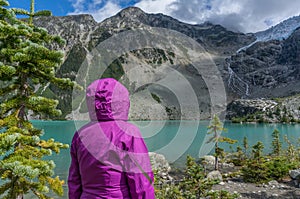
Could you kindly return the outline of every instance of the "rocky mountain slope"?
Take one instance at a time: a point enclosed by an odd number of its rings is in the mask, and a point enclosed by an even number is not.
[[[91,16],[85,15],[58,17],[40,17],[35,20],[35,24],[46,28],[50,33],[60,35],[67,41],[63,49],[65,53],[64,63],[57,72],[59,76],[66,77],[77,80],[80,75],[90,80],[101,77],[87,77],[82,71],[82,65],[94,63],[91,57],[95,56],[94,49],[109,39],[131,30],[144,30],[151,31],[157,28],[165,30],[178,32],[192,39],[203,48],[203,53],[210,58],[212,63],[217,66],[223,79],[229,102],[241,98],[282,97],[292,95],[300,92],[299,63],[299,29],[295,30],[286,40],[274,40],[258,42],[246,49],[241,49],[257,40],[258,35],[263,33],[251,34],[236,33],[228,30],[221,26],[208,23],[193,25],[187,24],[162,14],[148,14],[137,8],[132,7],[123,10],[118,14],[99,23],[95,22]],[[131,119],[204,119],[210,117],[211,105],[210,91],[205,78],[199,74],[187,56],[181,56],[183,51],[190,53],[187,49],[178,47],[179,45],[175,42],[170,45],[170,49],[155,47],[145,47],[124,52],[112,61],[107,68],[99,66],[99,70],[103,70],[102,77],[113,77],[123,82],[131,92],[132,100]],[[184,109],[174,90],[182,92],[187,88],[179,81],[174,79],[178,73],[187,81],[194,91],[199,104],[199,116],[190,109]],[[45,86],[38,89],[44,95],[60,99],[60,107],[63,111],[65,118],[71,111],[72,91],[62,91],[52,85]],[[86,112],[84,104],[84,99],[81,93],[73,99],[74,104],[73,111],[79,114]],[[168,81],[174,82],[173,87],[168,88],[159,85]],[[188,105],[190,96],[183,95],[184,100]],[[88,81],[81,79],[81,83],[85,87]],[[85,115],[80,119],[85,119]]]
[[[197,25],[192,25],[181,22],[171,17],[161,14],[148,14],[144,12],[140,9],[135,7],[131,7],[125,9],[119,13],[117,15],[105,20],[99,24],[99,27],[106,30],[111,34],[126,30],[143,26],[159,27],[177,31],[186,35],[197,41],[199,43],[209,52],[221,54],[230,55],[237,50],[240,46],[244,46],[250,43],[255,40],[255,36],[251,34],[247,35],[230,31],[219,25],[215,25],[210,23],[209,22]]]
[[[270,104],[268,100],[260,99],[258,104],[253,100],[243,101],[242,103],[239,101],[232,103],[229,107],[229,113],[234,109],[235,115],[241,118],[246,118],[253,117],[253,107],[256,111],[256,115],[260,115],[261,121],[277,121],[300,121],[299,111],[300,103],[299,96],[295,94],[300,93],[300,54],[299,50],[300,42],[300,27],[297,27],[286,39],[262,41],[257,42],[249,47],[242,50],[231,56],[227,61],[228,70],[231,71],[229,78],[229,85],[233,91],[237,93],[244,98],[254,99],[261,98],[283,98],[279,101],[286,101],[283,105],[279,104],[275,109],[265,110],[267,106],[263,109],[259,107],[262,104]],[[285,114],[279,113],[278,109],[285,110]],[[278,117],[273,117],[272,115],[277,112]],[[241,104],[246,109],[241,108]],[[271,28],[272,31],[277,28]],[[234,79],[233,80],[234,76],[239,77]],[[244,110],[244,112],[241,111],[237,112],[239,110]],[[300,26],[300,21],[297,25]],[[289,104],[293,101],[292,105]],[[271,31],[265,31],[268,33]]]
[[[245,50],[249,47],[258,42],[266,42],[272,40],[280,40],[278,41],[284,40],[290,36],[299,26],[300,28],[300,14],[299,16],[295,16],[287,19],[274,26],[266,30],[254,33],[256,40],[252,43],[239,49],[238,51]]]
[[[300,80],[300,71],[299,64],[300,56],[299,52],[300,38],[300,28],[298,28],[286,39],[281,41],[277,40],[272,40],[265,42],[258,42],[245,50],[243,50],[232,56],[228,61],[228,65],[234,72],[240,78],[248,85],[248,93],[243,93],[251,98],[266,97],[279,97],[288,96],[299,92],[300,90],[299,84]]]
[[[289,37],[300,25],[300,14],[299,16],[295,16],[285,20],[278,24],[264,31],[262,31],[255,33],[256,38],[257,36],[257,41],[261,41],[278,40],[283,40]]]

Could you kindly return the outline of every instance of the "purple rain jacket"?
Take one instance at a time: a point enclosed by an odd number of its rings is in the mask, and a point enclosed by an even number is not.
[[[154,184],[153,174],[146,146],[138,128],[132,124],[127,122],[130,103],[129,98],[129,94],[126,88],[116,80],[111,78],[107,78],[94,81],[87,89],[86,99],[91,122],[84,126],[74,134],[70,150],[71,156],[71,164],[69,170],[68,184],[69,192],[69,199],[155,199],[153,183]]]

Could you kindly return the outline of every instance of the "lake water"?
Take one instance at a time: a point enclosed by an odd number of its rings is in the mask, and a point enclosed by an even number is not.
[[[133,121],[140,129],[147,145],[149,151],[151,151],[164,154],[168,160],[178,166],[183,165],[187,154],[189,154],[196,158],[200,155],[208,154],[213,148],[213,143],[209,144],[206,143],[207,135],[207,127],[210,123],[206,121]],[[236,144],[232,146],[235,150],[237,145],[242,145],[242,141],[245,136],[248,138],[249,147],[261,140],[265,146],[264,152],[269,153],[272,140],[272,132],[277,128],[281,133],[281,139],[285,134],[295,145],[300,135],[300,124],[241,124],[225,123],[224,127],[229,130],[221,135],[240,141]],[[57,141],[70,144],[74,132],[87,122],[81,121],[76,122],[72,121],[32,121],[34,125],[38,128],[44,129],[45,133],[43,137],[44,139],[53,138]],[[56,175],[58,175],[67,182],[68,169],[70,161],[69,151],[68,149],[62,150],[60,154],[51,156],[54,160],[56,164]],[[67,186],[64,186],[65,190],[65,198],[67,198]],[[220,145],[227,150],[231,149],[226,145]]]

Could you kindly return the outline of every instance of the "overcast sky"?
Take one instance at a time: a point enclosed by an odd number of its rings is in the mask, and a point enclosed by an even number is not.
[[[271,26],[276,24],[290,17],[300,15],[300,0],[45,0],[35,0],[38,9],[51,9],[54,15],[63,15],[88,13],[93,15],[95,19],[99,22],[109,17],[114,15],[122,9],[129,6],[136,6],[149,13],[162,13],[173,17],[181,21],[194,24],[209,21],[216,24],[220,24],[231,30],[246,32],[255,32],[266,29]],[[24,7],[25,3],[28,8],[30,0],[9,0],[14,7]]]

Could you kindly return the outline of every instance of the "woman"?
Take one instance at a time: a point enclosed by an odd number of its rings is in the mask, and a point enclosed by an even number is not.
[[[151,199],[155,198],[153,184],[153,174],[146,146],[138,128],[132,124],[127,122],[130,103],[128,90],[117,81],[111,78],[106,78],[94,81],[87,89],[86,99],[91,122],[86,125],[76,132],[73,138],[71,146],[71,162],[68,179],[69,197],[71,199],[135,199]]]

